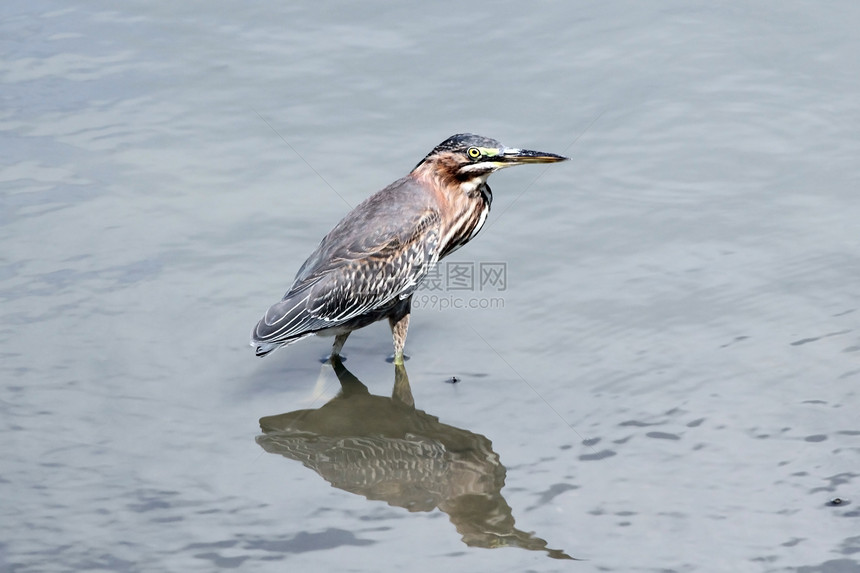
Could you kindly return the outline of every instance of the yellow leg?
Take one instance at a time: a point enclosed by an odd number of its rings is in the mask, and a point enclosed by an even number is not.
[[[390,317],[389,320],[392,332],[394,348],[394,365],[401,365],[404,363],[403,354],[410,316],[408,309],[402,317]]]

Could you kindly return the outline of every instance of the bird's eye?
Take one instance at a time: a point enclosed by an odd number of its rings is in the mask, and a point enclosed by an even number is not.
[[[475,159],[476,159],[481,156],[481,153],[479,149],[474,147],[472,147],[468,149],[467,153],[470,158]]]

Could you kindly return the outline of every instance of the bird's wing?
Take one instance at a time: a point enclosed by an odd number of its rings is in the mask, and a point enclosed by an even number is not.
[[[365,314],[385,307],[411,295],[439,258],[440,236],[440,216],[426,200],[416,201],[422,197],[412,182],[401,180],[370,198],[352,212],[329,233],[301,268],[293,285],[281,301],[270,308],[255,328],[252,339],[256,342],[271,343],[285,342],[310,332],[336,327]]]
[[[411,295],[438,260],[440,239],[439,216],[434,212],[427,212],[393,235],[382,246],[369,243],[354,244],[322,272],[323,277],[311,287],[313,304],[307,310],[312,316],[334,323],[343,323],[368,312],[382,308]]]

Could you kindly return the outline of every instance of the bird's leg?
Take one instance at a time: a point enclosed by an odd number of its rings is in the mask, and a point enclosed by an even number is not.
[[[335,340],[333,344],[331,353],[331,357],[339,357],[342,349],[345,343],[351,332],[347,332],[342,334],[336,335]]]
[[[392,332],[394,347],[394,365],[402,365],[404,362],[403,353],[408,327],[411,308],[407,307],[404,313],[388,317]]]

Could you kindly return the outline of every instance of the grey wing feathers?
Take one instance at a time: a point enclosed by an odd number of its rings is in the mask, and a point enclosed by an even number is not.
[[[258,345],[257,354],[263,355],[283,344],[287,344],[321,330],[337,327],[365,314],[381,309],[411,295],[438,259],[439,249],[439,217],[435,210],[423,209],[391,229],[378,226],[332,246],[338,227],[329,234],[302,267],[292,287],[282,300],[271,307],[252,332],[252,344]],[[374,221],[361,221],[372,226]]]
[[[315,305],[311,310],[312,314],[340,323],[396,302],[411,295],[438,259],[439,232],[435,224],[438,220],[435,213],[412,239],[405,243],[395,240],[371,255],[344,263],[339,272],[331,274],[315,288]]]
[[[252,342],[257,343],[285,343],[306,333],[319,329],[314,327],[318,321],[308,311],[308,303],[311,293],[307,290],[285,298],[269,308],[256,326],[252,334]]]

